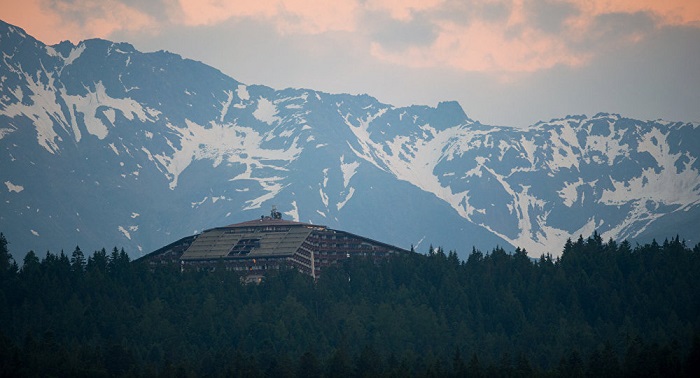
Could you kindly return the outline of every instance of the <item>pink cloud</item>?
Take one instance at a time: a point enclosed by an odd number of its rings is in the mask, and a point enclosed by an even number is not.
[[[567,2],[575,5],[580,12],[577,16],[569,19],[567,23],[569,35],[572,39],[581,38],[597,33],[594,27],[596,18],[606,15],[615,14],[628,14],[645,13],[651,16],[657,28],[672,26],[681,26],[700,27],[700,2],[696,1],[674,0],[659,1],[655,0],[622,0],[610,1],[606,0],[576,1],[567,0]],[[633,34],[625,41],[633,43],[641,41],[645,36],[638,34]]]
[[[281,13],[279,29],[283,32],[317,34],[329,31],[355,31],[357,28],[357,22],[356,18],[358,9],[358,3],[354,1],[300,0],[286,0],[280,2]]]
[[[587,54],[571,52],[558,38],[548,36],[531,28],[523,31],[516,37],[506,37],[501,26],[478,21],[466,26],[450,23],[444,23],[434,43],[427,47],[413,47],[399,53],[387,51],[375,42],[372,46],[372,55],[380,59],[398,64],[419,68],[444,66],[463,71],[504,73],[505,72],[531,72],[552,67],[559,64],[573,66],[585,63],[588,58]]]
[[[0,12],[4,21],[21,27],[40,40],[50,43],[60,42],[61,39],[77,39],[81,34],[76,28],[70,25],[62,24],[60,16],[52,12],[46,12],[43,8],[40,0],[20,0],[16,1],[6,1],[0,2]]]
[[[317,34],[329,31],[353,31],[356,27],[356,18],[357,2],[353,0],[334,1],[316,0],[270,0],[248,1],[190,0],[179,0],[179,5],[182,16],[182,20],[185,25],[210,25],[220,23],[230,19],[243,18],[248,18],[264,20],[272,23],[278,32],[283,33]]]
[[[4,21],[21,27],[38,39],[47,44],[54,44],[64,40],[70,40],[74,42],[90,38],[105,38],[116,31],[122,30],[131,31],[141,31],[156,28],[156,22],[149,16],[116,0],[92,1],[88,0],[47,2],[42,0],[9,0],[0,3],[0,12]]]
[[[247,18],[253,18],[257,17],[268,18],[272,17],[276,12],[276,0],[242,1],[194,0],[179,0],[178,3],[182,16],[182,22],[186,25],[194,26],[203,25],[210,25],[219,23],[234,17]]]
[[[166,2],[162,20],[157,20],[120,0],[5,0],[0,2],[0,12],[3,20],[19,26],[45,43],[52,44],[67,39],[74,42],[93,37],[108,38],[117,31],[158,32],[161,25],[180,27],[215,25],[231,20],[254,19],[267,23],[281,35],[297,34],[312,35],[341,31],[352,37],[357,46],[363,46],[377,59],[398,65],[416,67],[448,67],[459,70],[478,72],[530,72],[547,69],[557,65],[578,66],[595,58],[596,52],[642,41],[650,31],[630,31],[612,40],[595,28],[596,21],[601,15],[643,13],[650,15],[657,28],[677,26],[700,27],[700,1],[672,0],[550,0],[570,5],[571,10],[557,34],[540,30],[533,17],[536,10],[527,0],[475,0],[458,4],[461,15],[452,14],[456,3],[440,0],[268,0],[244,1],[214,0],[173,0]],[[396,22],[408,25],[420,16],[420,22],[430,26],[432,40],[413,44],[408,39],[400,51],[383,45],[373,36],[381,34],[368,29],[385,26],[360,24],[369,15],[378,12],[386,14]],[[499,10],[499,17],[484,17],[480,11],[490,7]],[[583,42],[589,46],[587,52],[579,48]]]
[[[611,40],[594,28],[596,17],[608,14],[633,14],[641,12],[650,14],[658,27],[680,25],[700,27],[700,2],[640,0],[625,0],[561,1],[572,5],[579,12],[573,12],[563,24],[563,29],[557,34],[548,33],[539,29],[530,18],[531,14],[527,3],[521,0],[508,1],[507,17],[496,20],[489,20],[477,17],[478,12],[469,13],[470,18],[461,22],[450,20],[432,19],[438,35],[430,45],[415,45],[400,51],[387,49],[377,42],[371,43],[371,52],[374,57],[394,64],[415,67],[448,67],[462,71],[504,73],[513,72],[531,72],[548,69],[557,65],[580,66],[594,58],[596,51],[610,49],[616,46],[640,42],[647,36],[641,32],[630,32],[619,36],[617,40]],[[471,2],[472,10],[497,1],[483,0]],[[586,40],[593,45],[586,50],[581,49],[580,42]],[[393,0],[385,0],[383,4],[390,4]]]
[[[660,25],[689,25],[700,26],[700,2],[693,0],[617,0],[613,1],[605,0],[594,0],[592,1],[578,1],[578,3],[592,15],[597,15],[616,12],[623,13],[649,12],[656,16]]]
[[[392,18],[402,21],[410,21],[413,17],[414,13],[424,12],[429,10],[436,9],[445,2],[442,0],[368,0],[365,4],[366,9],[382,11],[389,13]]]

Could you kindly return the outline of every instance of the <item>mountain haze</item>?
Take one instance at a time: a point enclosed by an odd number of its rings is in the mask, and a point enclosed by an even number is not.
[[[21,257],[28,251],[123,246],[134,258],[203,229],[257,218],[275,205],[286,219],[323,224],[407,248],[413,245],[421,252],[431,243],[455,250],[464,258],[472,248],[524,246],[532,257],[549,252],[557,256],[566,238],[598,231],[604,238],[646,240],[678,235],[696,244],[700,225],[700,125],[692,123],[635,120],[614,114],[578,115],[539,123],[526,129],[487,126],[469,118],[457,102],[444,102],[434,106],[393,107],[367,95],[332,94],[306,89],[277,90],[261,85],[245,85],[209,66],[163,51],[143,54],[130,45],[97,39],[46,46],[15,26],[0,22],[0,192],[0,230],[10,237],[12,253]]]

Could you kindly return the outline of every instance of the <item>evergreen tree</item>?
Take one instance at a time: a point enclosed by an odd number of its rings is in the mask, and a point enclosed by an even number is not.
[[[319,361],[315,355],[311,352],[307,350],[301,357],[298,365],[296,377],[299,378],[320,378],[322,374]]]
[[[92,272],[99,272],[104,273],[107,271],[108,261],[107,254],[104,248],[100,250],[94,252],[92,256],[89,257],[86,266],[86,270]]]
[[[610,343],[606,342],[602,348],[598,348],[593,351],[590,356],[586,373],[587,377],[598,377],[603,378],[608,377],[612,378],[621,376],[618,358]]]
[[[523,378],[530,377],[534,375],[534,371],[527,358],[524,353],[520,353],[518,357],[514,368],[513,377],[519,377]]]
[[[86,261],[84,255],[78,245],[76,247],[71,256],[71,267],[74,272],[82,273],[86,265]]]
[[[559,365],[557,369],[558,375],[564,377],[572,377],[581,378],[585,376],[585,369],[584,364],[579,352],[577,350],[573,350],[567,355],[562,357],[560,361]]]
[[[281,354],[272,356],[271,360],[265,372],[265,378],[291,378],[295,376],[295,372],[292,361],[288,358],[286,354]]]
[[[376,350],[370,345],[366,345],[358,357],[355,363],[356,373],[356,377],[367,377],[367,378],[380,376],[382,372],[382,368],[383,364]]]
[[[8,247],[8,243],[4,235],[0,232],[0,279],[16,273],[17,266],[12,256],[9,251]]]
[[[453,357],[452,361],[452,365],[453,375],[456,377],[467,377],[468,375],[467,371],[467,366],[461,356],[460,350],[458,347]]]
[[[32,277],[38,275],[40,272],[41,267],[39,259],[33,250],[30,250],[25,256],[23,260],[23,264],[21,270],[22,275],[26,277]]]
[[[691,348],[689,352],[685,361],[685,365],[684,367],[686,377],[696,377],[700,376],[700,335],[696,333],[693,338]]]
[[[352,363],[347,353],[344,348],[336,349],[329,361],[326,371],[326,377],[348,377],[352,376]]]
[[[484,375],[484,371],[482,366],[475,352],[470,359],[468,363],[467,370],[468,372],[467,376],[472,377],[483,377]]]

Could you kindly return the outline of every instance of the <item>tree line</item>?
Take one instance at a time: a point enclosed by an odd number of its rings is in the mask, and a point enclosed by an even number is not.
[[[71,254],[47,252],[42,258],[29,251],[20,267],[11,257],[5,237],[0,235],[0,376],[232,376],[263,377],[497,376],[510,377],[549,376],[700,376],[700,244],[690,248],[679,238],[633,246],[627,242],[604,241],[597,233],[566,242],[560,258],[544,255],[533,261],[522,248],[509,253],[498,246],[487,253],[474,249],[465,262],[454,252],[431,247],[426,254],[411,253],[376,264],[360,257],[324,271],[317,281],[290,269],[269,275],[261,285],[243,285],[238,274],[221,269],[210,272],[181,272],[177,266],[152,268],[142,261],[131,261],[124,250],[99,250],[87,256],[77,247]]]

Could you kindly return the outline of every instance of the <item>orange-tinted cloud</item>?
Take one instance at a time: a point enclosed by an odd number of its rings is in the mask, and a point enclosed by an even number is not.
[[[33,36],[45,43],[52,44],[65,40],[70,40],[74,42],[90,38],[106,38],[116,31],[139,31],[148,30],[156,27],[156,22],[149,16],[117,0],[104,0],[100,1],[82,0],[71,1],[19,0],[5,0],[0,3],[0,14],[4,21],[21,27]]]
[[[436,9],[445,2],[442,0],[368,0],[365,4],[365,8],[369,10],[388,12],[392,18],[402,21],[410,21],[413,17],[414,13],[417,13]]]
[[[234,17],[241,18],[270,18],[274,16],[276,12],[275,7],[276,0],[241,1],[193,0],[180,0],[176,3],[179,5],[182,16],[181,22],[187,25],[195,26],[216,24]]]
[[[279,33],[286,33],[317,34],[329,31],[356,31],[356,19],[357,1],[292,0],[225,1],[215,0],[178,0],[184,25],[213,25],[231,19],[251,18],[272,22]]]
[[[78,39],[82,34],[75,28],[61,22],[61,17],[54,12],[47,11],[40,0],[18,0],[16,1],[6,1],[0,2],[0,11],[3,21],[19,26],[38,39],[50,43],[60,42],[61,39]]]
[[[652,13],[657,19],[661,26],[668,25],[692,25],[700,28],[700,2],[696,0],[617,0],[613,1],[607,0],[594,0],[592,1],[582,1],[578,2],[586,12],[595,15],[610,13],[625,13],[648,12]]]
[[[429,45],[415,45],[399,51],[384,48],[379,42],[371,43],[371,53],[376,58],[396,64],[415,67],[448,67],[463,71],[504,73],[513,72],[530,72],[547,69],[557,65],[578,66],[593,58],[598,50],[609,50],[620,44],[637,43],[645,38],[645,31],[631,29],[613,37],[596,29],[596,22],[601,17],[609,15],[629,15],[646,14],[656,28],[671,26],[683,26],[700,27],[700,2],[680,0],[667,1],[643,0],[595,0],[591,1],[549,0],[549,4],[565,4],[573,10],[562,24],[562,28],[556,33],[548,32],[539,27],[533,18],[533,3],[525,0],[477,0],[469,3],[469,8],[477,10],[490,5],[500,5],[508,15],[494,18],[481,17],[478,11],[467,12],[463,22],[436,18],[432,20],[438,32],[435,40]],[[405,19],[405,12],[389,13],[397,19]],[[393,0],[385,0],[386,5]]]
[[[251,19],[266,23],[281,35],[300,34],[313,35],[342,31],[353,37],[357,46],[364,46],[375,59],[398,65],[414,67],[447,67],[465,71],[506,73],[544,70],[557,65],[575,66],[584,64],[602,51],[641,41],[654,29],[677,26],[700,28],[700,0],[475,0],[469,1],[427,0],[173,0],[163,2],[162,20],[158,20],[134,7],[117,0],[5,0],[0,3],[0,18],[17,25],[45,43],[51,44],[67,39],[74,41],[97,37],[107,38],[119,31],[157,31],[162,24],[178,27],[212,26],[232,20]],[[650,25],[638,26],[633,19],[620,32],[612,33],[600,29],[600,20],[611,15],[618,17],[641,15]],[[430,33],[418,43],[400,29],[389,29],[399,24],[409,26],[416,20],[430,28]],[[400,49],[385,45],[377,36],[388,35],[377,28],[392,31],[395,38],[403,38]],[[545,14],[553,5],[565,8],[566,12],[558,14],[554,28],[542,27],[541,20],[548,21],[552,14]],[[380,22],[364,23],[379,14],[394,23],[385,25]],[[608,21],[607,28],[617,28],[616,23]]]
[[[434,43],[427,47],[413,47],[401,52],[392,52],[384,49],[377,43],[372,44],[372,54],[377,58],[398,64],[419,68],[442,66],[464,71],[505,73],[506,72],[530,72],[550,68],[559,64],[573,66],[583,64],[589,58],[588,54],[572,52],[557,38],[545,35],[533,29],[524,30],[516,37],[506,37],[498,25],[478,21],[466,26],[450,23],[441,24],[441,30]]]

